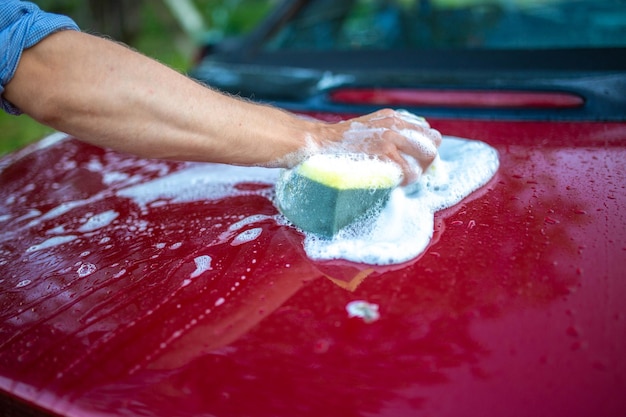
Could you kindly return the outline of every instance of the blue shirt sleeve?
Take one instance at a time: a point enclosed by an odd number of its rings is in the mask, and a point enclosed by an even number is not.
[[[66,16],[43,12],[34,4],[26,1],[14,0],[1,0],[0,6],[0,108],[12,114],[21,114],[20,110],[7,101],[2,96],[5,86],[13,77],[19,63],[23,50],[33,46],[54,32],[65,30],[80,30],[75,22]]]

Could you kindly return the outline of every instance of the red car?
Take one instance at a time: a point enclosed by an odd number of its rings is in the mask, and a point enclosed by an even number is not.
[[[257,30],[244,39],[213,46],[191,75],[221,88],[326,120],[342,119],[385,106],[400,107],[423,116],[444,135],[444,143],[453,136],[484,142],[498,151],[499,166],[492,179],[457,204],[434,213],[433,235],[424,251],[409,261],[382,265],[310,258],[303,245],[304,234],[284,220],[274,204],[276,170],[146,160],[106,150],[58,134],[0,159],[0,410],[2,415],[121,416],[344,416],[626,416],[626,168],[626,9],[623,1],[317,1],[282,3]]]

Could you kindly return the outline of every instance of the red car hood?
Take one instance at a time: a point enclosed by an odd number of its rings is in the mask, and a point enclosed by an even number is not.
[[[141,160],[68,139],[50,139],[0,159],[0,404],[14,414],[36,410],[71,416],[398,416],[402,415],[561,416],[614,416],[626,414],[626,236],[625,193],[626,125],[615,123],[555,123],[432,120],[431,124],[445,134],[483,140],[498,149],[501,167],[493,180],[462,202],[435,215],[435,237],[422,255],[406,264],[381,267],[338,261],[312,262],[303,251],[301,234],[280,222],[271,200],[273,187],[258,170],[247,176],[223,166]],[[172,190],[167,178],[191,173],[186,187]],[[363,316],[346,309],[354,301],[365,301]],[[143,200],[141,185],[161,187]]]

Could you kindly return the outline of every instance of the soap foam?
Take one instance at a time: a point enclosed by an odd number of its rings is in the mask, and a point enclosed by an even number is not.
[[[263,215],[252,215],[234,223],[228,227],[228,231],[237,231],[251,224],[257,223],[269,219],[273,219],[273,216]]]
[[[35,252],[57,246],[76,240],[78,236],[72,235],[68,235],[66,236],[56,236],[48,239],[39,244],[34,245],[26,249],[26,252],[29,253]]]
[[[426,119],[418,116],[400,108],[396,113],[403,121],[424,127],[424,131],[422,132],[412,129],[395,129],[404,136],[417,148],[423,153],[430,156],[435,157],[438,152],[434,141],[440,139],[440,134],[437,130],[432,129]]]
[[[92,274],[97,270],[97,268],[94,264],[90,263],[82,263],[79,268],[78,267],[77,273],[80,278],[83,278]]]
[[[345,259],[356,262],[383,265],[402,263],[418,256],[427,246],[433,234],[435,212],[454,205],[489,181],[498,169],[499,163],[497,152],[488,145],[482,142],[450,137],[446,137],[440,146],[439,155],[431,166],[416,183],[406,187],[397,188],[393,191],[387,204],[381,213],[376,217],[363,220],[344,229],[331,239],[325,239],[310,233],[305,233],[304,247],[309,257],[320,260]]]
[[[362,319],[366,323],[372,323],[376,321],[380,318],[379,307],[377,304],[372,303],[362,300],[356,300],[352,301],[346,305],[346,310],[350,318],[358,318]]]
[[[113,210],[109,210],[104,212],[100,213],[89,218],[78,230],[79,231],[85,233],[94,231],[107,226],[113,222],[120,214]]]
[[[333,239],[325,239],[310,233],[305,233],[304,248],[310,259],[325,260],[342,258],[351,261],[382,265],[402,263],[414,258],[424,251],[432,238],[434,226],[434,212],[452,206],[488,182],[496,172],[499,164],[497,152],[493,148],[482,142],[445,136],[435,161],[417,182],[405,187],[396,188],[392,193],[387,204],[379,214],[343,229]],[[183,169],[144,183],[128,186],[116,192],[118,196],[130,198],[144,210],[149,210],[153,204],[162,201],[172,204],[206,200],[214,200],[251,193],[235,187],[239,182],[262,182],[275,185],[282,170],[256,167],[242,167],[214,164],[190,164]],[[279,224],[290,224],[281,216],[254,215],[244,219],[237,219],[228,229],[227,235],[232,238],[232,233],[242,230],[231,242],[236,245],[250,243],[258,239],[262,229],[256,228],[246,231],[246,225],[271,218]],[[169,247],[175,250],[180,244]]]
[[[242,244],[250,242],[257,239],[261,234],[263,229],[259,227],[244,231],[235,237],[231,243],[231,246],[238,246]]]
[[[198,163],[191,165],[187,168],[151,181],[125,188],[116,193],[120,196],[129,198],[145,210],[149,204],[162,200],[166,200],[171,203],[181,203],[208,199],[213,200],[225,197],[244,194],[235,188],[236,184],[242,182],[259,182],[274,183],[279,175],[279,170],[266,168],[254,167],[245,168],[227,165]]]
[[[212,258],[207,255],[203,255],[195,258],[194,261],[196,268],[191,274],[190,277],[191,279],[196,278],[203,273],[212,269]]]

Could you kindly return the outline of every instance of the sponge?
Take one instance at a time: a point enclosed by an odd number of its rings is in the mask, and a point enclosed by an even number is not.
[[[302,230],[328,238],[332,237],[342,229],[366,216],[374,215],[382,209],[393,189],[400,183],[402,176],[400,168],[395,164],[357,154],[315,154],[293,169],[284,172],[276,186],[276,201],[279,209],[285,217]]]

